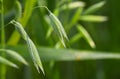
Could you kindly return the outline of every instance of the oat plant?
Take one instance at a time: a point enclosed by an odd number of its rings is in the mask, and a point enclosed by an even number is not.
[[[26,32],[24,30],[22,25],[18,22],[16,22],[18,21],[20,21],[25,25],[26,25],[29,18],[31,14],[32,10],[32,8],[28,11],[30,12],[27,14],[26,12],[29,12],[27,11],[26,10],[28,9],[29,3],[30,3],[34,5],[33,3],[37,2],[33,0],[29,0],[31,1],[27,1],[26,4],[26,9],[24,15],[21,19],[22,12],[22,8],[20,3],[18,2],[20,1],[15,1],[16,9],[16,14],[15,20],[14,20],[10,21],[11,22],[7,24],[7,25],[11,23],[12,24],[14,25],[17,30],[26,42],[27,42],[28,48],[31,54],[34,64],[38,71],[39,72],[40,72],[39,70],[40,68],[43,73],[44,73],[44,72],[40,58],[36,47],[32,41],[28,36]],[[19,68],[16,64],[6,58],[8,55],[12,58],[26,65],[28,65],[28,63],[26,61],[20,54],[13,50],[9,49],[7,49],[5,43],[6,45],[5,40],[5,31],[4,27],[5,29],[4,20],[4,13],[3,0],[0,0],[0,22],[1,38],[1,46],[2,46],[0,50],[0,54],[1,54],[0,58],[0,62],[3,63],[2,65],[1,63],[0,66],[0,79],[5,79],[6,72],[7,70],[6,71],[6,66],[4,64],[5,64],[11,66],[15,68]],[[14,32],[11,38],[7,43],[8,45],[15,44],[17,43],[20,37],[17,33],[16,35],[17,32]],[[16,39],[16,42],[12,43],[14,42],[11,40],[15,39]],[[13,35],[15,37],[12,39]],[[21,20],[24,19],[24,21]],[[25,20],[26,18],[26,22]],[[16,20],[17,20],[17,21],[14,21]]]
[[[26,25],[29,18],[33,9],[32,6],[27,12],[26,8],[27,10],[30,3],[34,6],[33,2],[34,3],[38,2],[36,1],[31,0],[31,2],[27,1],[29,2],[26,2],[25,11],[23,17],[22,14],[22,10],[21,6],[22,7],[20,3],[18,2],[20,1],[16,1],[15,4],[16,15],[15,20],[10,21],[8,24],[13,24],[18,32],[17,34],[16,30],[15,33],[14,31],[11,37],[8,41],[7,44],[9,45],[13,45],[17,43],[20,37],[21,36],[26,42],[28,46],[28,49],[31,55],[33,62],[35,66],[39,73],[41,71],[39,70],[40,68],[43,73],[44,74],[45,74],[42,64],[40,57],[38,53],[38,51],[35,45],[31,39],[30,39],[28,35],[25,31],[23,27]],[[4,24],[4,20],[2,11],[3,13],[3,5],[1,8],[1,32],[2,36],[1,34],[2,40],[1,38],[2,42],[1,41],[2,45],[2,49],[0,49],[0,53],[1,52],[5,53],[9,55],[16,60],[17,60],[22,63],[26,65],[28,65],[28,64],[25,60],[21,55],[14,51],[9,49],[5,49],[5,39]],[[40,6],[43,8],[47,9],[47,10],[49,13],[49,17],[51,21],[51,23],[54,25],[52,25],[54,29],[58,35],[58,36],[62,43],[64,47],[66,47],[64,39],[68,40],[67,34],[66,33],[61,23],[55,15],[45,6]],[[6,64],[13,67],[18,68],[18,66],[10,61],[2,57],[0,59],[2,63]],[[16,39],[16,41],[11,41],[14,39]],[[18,35],[19,32],[20,35]],[[28,14],[26,13],[29,12]]]
[[[37,69],[39,73],[41,71],[39,70],[40,68],[45,75],[44,71],[40,58],[36,47],[32,41],[27,34],[23,28],[23,26],[18,22],[14,20],[13,20],[9,23],[12,23],[15,27],[18,32],[19,32],[23,39],[27,42],[28,47],[28,51],[29,50],[35,66]]]
[[[77,50],[73,49],[72,46],[73,45],[80,42],[80,44],[83,42],[79,41],[83,38],[90,47],[94,49],[96,48],[96,44],[95,44],[94,40],[84,24],[85,22],[85,24],[93,22],[98,22],[98,23],[107,21],[107,17],[105,16],[97,15],[93,14],[98,11],[100,9],[105,5],[105,1],[102,1],[95,4],[91,6],[86,9],[86,3],[81,1],[63,0],[59,3],[57,3],[53,10],[46,6],[41,4],[43,0],[23,0],[23,2],[25,2],[24,6],[17,0],[14,1],[14,7],[15,13],[13,18],[10,18],[9,23],[7,22],[6,24],[4,17],[4,11],[3,0],[0,0],[0,29],[1,35],[0,56],[0,79],[5,79],[7,68],[6,64],[7,65],[18,69],[19,65],[11,60],[8,59],[8,57],[17,61],[27,66],[30,64],[25,60],[28,57],[29,60],[32,59],[34,65],[39,74],[41,70],[43,74],[46,74],[46,77],[51,79],[60,79],[59,77],[59,73],[60,73],[56,68],[54,73],[54,65],[55,61],[80,61],[91,60],[112,59],[120,59],[120,54],[116,53],[117,54],[106,52],[95,51]],[[36,47],[37,42],[35,41],[35,43],[31,40],[35,40],[30,35],[29,37],[27,30],[29,30],[29,27],[28,29],[24,28],[27,26],[34,26],[33,28],[37,27],[43,27],[47,26],[48,27],[44,29],[46,30],[39,29],[41,28],[35,30],[35,29],[30,30],[30,32],[35,31],[33,32],[40,33],[41,33],[42,38],[39,39],[38,37],[34,38],[38,40],[44,38],[48,41],[46,43],[49,47],[42,47],[41,43],[40,45],[39,43]],[[14,26],[16,28],[15,29],[9,38],[6,43],[5,32],[5,28],[9,28],[8,25]],[[26,44],[24,45],[23,43],[20,47],[18,43],[20,39],[21,36],[25,40]],[[30,72],[34,73],[34,71],[30,71],[26,69],[26,70],[22,72],[27,73],[28,73],[31,78],[32,78]],[[42,61],[43,62],[47,60],[49,64],[42,65]],[[42,35],[43,32],[39,31],[40,30],[45,31],[46,37],[46,39],[44,34],[43,36]],[[47,13],[45,13],[40,10],[41,8],[45,9],[45,12],[46,12],[47,9]],[[37,15],[38,18],[40,18],[40,24],[39,22],[35,15]],[[35,13],[39,13],[39,10],[42,17],[38,17],[40,15]],[[69,49],[67,46],[68,43],[71,47]],[[52,62],[52,67],[50,70],[49,67],[51,64]],[[66,62],[63,66],[65,69],[65,67]],[[65,12],[68,15],[64,15]],[[25,49],[26,46],[29,49]],[[68,49],[66,49],[62,47],[66,47]],[[29,58],[29,54],[32,55]],[[79,46],[76,47],[81,49]],[[76,32],[72,34],[71,32]],[[50,40],[50,44],[47,44],[49,42]],[[29,50],[29,53],[26,51]],[[43,21],[43,25],[41,24]],[[53,48],[49,48],[50,46]],[[61,0],[56,0],[59,1]],[[52,40],[52,45],[51,43]]]
[[[75,26],[78,31],[78,33],[74,35],[70,38],[69,39],[69,44],[72,45],[76,42],[82,38],[84,38],[88,44],[89,44],[91,48],[95,48],[96,47],[94,42],[91,36],[88,32],[84,27],[86,27],[83,24],[83,23],[92,22],[96,22],[94,23],[98,22],[98,23],[107,21],[107,17],[105,16],[97,15],[93,15],[93,13],[94,13],[100,9],[105,5],[105,1],[102,1],[95,4],[91,6],[86,9],[84,9],[86,4],[84,2],[80,1],[73,1],[73,2],[71,1],[67,3],[67,0],[65,5],[64,2],[59,4],[58,4],[57,8],[55,8],[53,13],[55,13],[53,14],[60,18],[61,15],[59,13],[63,12],[68,10],[69,14],[65,16],[65,17],[62,22],[66,21],[66,25],[64,22],[63,26],[66,28],[67,34],[69,34],[71,29]],[[46,36],[48,39],[51,35],[53,30],[50,28],[49,28],[47,33]],[[69,17],[69,15],[73,15],[70,19],[68,19]],[[50,25],[49,21],[48,22]],[[82,24],[80,24],[81,23],[82,21]],[[56,45],[58,44],[57,42]],[[71,13],[72,11],[72,14]],[[64,17],[64,14],[63,15]],[[65,19],[67,20],[64,20]],[[79,26],[81,27],[78,27]]]

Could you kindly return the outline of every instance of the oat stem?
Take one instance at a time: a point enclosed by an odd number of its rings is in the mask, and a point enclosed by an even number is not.
[[[3,15],[4,11],[3,4],[3,0],[0,0],[1,5],[0,8],[1,12],[0,13],[0,19],[1,33],[1,42],[2,48],[5,48],[5,36],[4,23],[4,13]],[[3,64],[1,64],[1,69],[0,70],[1,74],[0,79],[5,79],[6,71],[6,66]],[[4,51],[2,55],[3,56],[5,56]]]

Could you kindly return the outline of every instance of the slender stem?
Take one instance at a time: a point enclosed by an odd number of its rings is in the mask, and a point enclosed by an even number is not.
[[[2,10],[1,15],[1,19],[0,17],[1,21],[1,43],[3,48],[5,48],[5,34],[4,25],[4,21],[3,8],[3,4],[1,7],[1,12]]]
[[[3,4],[3,0],[0,0],[0,5],[1,3],[0,10],[0,19],[1,33],[1,43],[3,50],[5,47],[5,36],[4,23],[4,16],[3,12],[4,14]],[[5,79],[6,70],[6,66],[3,64],[2,63],[0,71],[1,73],[0,79]],[[2,55],[3,56],[5,56],[4,52]]]

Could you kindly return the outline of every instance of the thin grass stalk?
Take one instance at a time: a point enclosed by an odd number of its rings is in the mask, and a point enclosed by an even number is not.
[[[4,50],[5,47],[5,36],[4,23],[4,13],[3,15],[4,11],[3,4],[3,0],[0,0],[1,5],[0,8],[1,12],[0,13],[0,19],[1,33],[1,45]],[[6,66],[3,64],[1,64],[1,69],[0,70],[1,74],[0,79],[5,79],[6,71]],[[3,56],[5,56],[4,51],[2,55]]]

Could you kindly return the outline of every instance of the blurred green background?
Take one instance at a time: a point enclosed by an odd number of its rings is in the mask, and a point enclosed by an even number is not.
[[[18,64],[18,65],[21,68],[17,69],[7,66],[6,79],[120,79],[120,60],[110,59],[105,59],[99,60],[93,59],[95,60],[76,61],[75,59],[68,61],[61,58],[54,60],[56,57],[52,59],[51,57],[49,61],[49,54],[50,56],[53,54],[58,52],[61,53],[60,51],[64,52],[64,50],[63,46],[59,43],[59,39],[56,34],[52,30],[51,35],[46,36],[51,26],[48,20],[46,20],[47,18],[47,12],[45,9],[41,8],[33,8],[33,7],[38,6],[38,4],[34,3],[34,0],[33,2],[34,6],[33,5],[28,2],[32,2],[32,0],[19,0],[20,4],[21,2],[23,12],[22,15],[24,15],[24,11],[26,10],[31,11],[29,10],[32,6],[32,12],[28,12],[25,16],[27,21],[26,24],[23,17],[23,23],[21,20],[21,22],[25,27],[26,25],[25,30],[36,45],[40,51],[40,56],[41,56],[44,68],[46,74],[44,76],[42,73],[38,73],[33,64],[32,61],[29,56],[30,56],[27,50],[24,40],[22,39],[17,43],[12,45],[10,42],[10,44],[8,43],[8,47],[19,52],[30,64],[29,66],[26,66],[15,61],[16,60],[9,59],[11,60]],[[91,6],[102,1],[104,1],[102,0],[44,0],[46,1],[39,0],[39,5],[43,5],[46,5],[59,19],[62,23],[67,33],[69,39],[80,33],[76,27],[76,24],[81,24],[87,31],[93,40],[96,46],[96,48],[91,48],[89,44],[84,38],[80,38],[69,44],[67,49],[65,49],[65,52],[70,49],[75,50],[79,50],[99,51],[112,52],[113,54],[117,52],[119,53],[120,51],[120,8],[119,10],[120,4],[120,0],[105,0],[105,4],[98,10],[94,12],[89,14],[90,15],[96,15],[105,16],[109,19],[108,20],[103,22],[97,22],[96,20],[92,21],[91,20],[89,21],[79,20],[84,13],[84,11],[90,7]],[[17,0],[4,0],[4,16],[5,25],[11,20],[15,18],[17,15],[17,10],[15,7],[15,1]],[[81,1],[85,3],[85,5],[82,9],[83,13],[78,10],[80,9],[77,8],[70,10],[67,4],[72,3],[76,1]],[[9,25],[5,27],[6,37],[6,42],[8,42],[12,34],[15,29],[11,26],[13,25]],[[64,5],[67,5],[67,9],[63,10],[59,9]],[[75,22],[72,23],[74,24],[70,26],[71,23],[74,18]],[[27,9],[25,9],[26,3],[27,1],[28,5]],[[44,58],[44,53],[46,50],[47,54]],[[77,15],[77,12],[81,14]],[[69,54],[68,52],[68,56],[69,58]],[[48,59],[46,58],[48,55]],[[76,16],[75,18],[73,17]],[[53,57],[56,55],[52,56]]]

